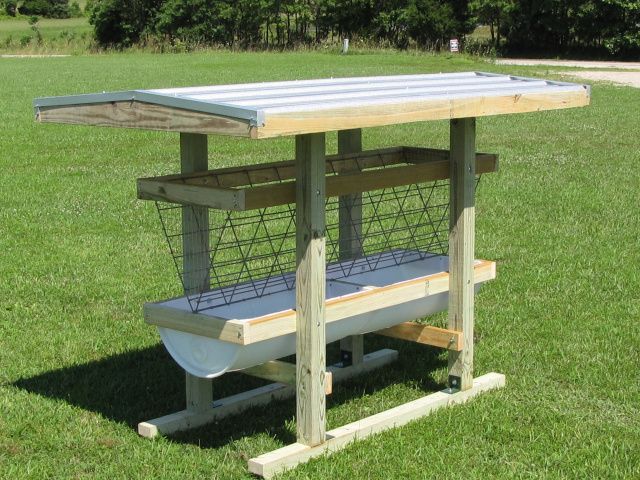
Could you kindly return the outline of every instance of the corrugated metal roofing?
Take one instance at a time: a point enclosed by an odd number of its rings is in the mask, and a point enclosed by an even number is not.
[[[396,108],[428,102],[453,101],[464,99],[485,99],[490,102],[492,98],[541,94],[556,94],[578,92],[588,97],[588,87],[584,85],[480,72],[462,72],[457,73],[341,78],[255,83],[181,88],[141,90],[60,97],[41,98],[34,100],[35,110],[123,101],[140,102],[219,116],[234,120],[244,121],[253,127],[263,127],[271,115],[279,117],[301,113],[307,121],[316,112],[325,119],[332,110],[339,111],[342,117],[371,112],[378,106],[383,110],[392,104]],[[488,107],[482,115],[492,115]]]

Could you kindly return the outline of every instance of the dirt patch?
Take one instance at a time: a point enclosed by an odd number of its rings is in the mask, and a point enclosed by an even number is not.
[[[25,54],[1,54],[0,58],[57,58],[68,57],[71,55],[49,54],[51,55],[41,54],[35,54],[31,55]]]
[[[588,69],[601,68],[615,69],[632,70],[640,70],[640,62],[626,62],[604,61],[584,61],[562,60],[530,59],[498,59],[494,62],[500,65],[513,65],[532,66],[543,65],[565,67],[588,68]]]
[[[581,78],[581,79],[612,82],[618,84],[630,86],[637,88],[640,88],[640,72],[599,71],[572,71],[568,72],[558,72],[562,75]]]

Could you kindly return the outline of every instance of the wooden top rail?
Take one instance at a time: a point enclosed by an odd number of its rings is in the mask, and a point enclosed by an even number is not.
[[[243,167],[235,167],[185,175],[175,175],[138,179],[138,198],[187,205],[197,205],[226,210],[248,210],[295,203],[295,161],[283,161]],[[384,149],[366,151],[354,154],[331,155],[326,157],[326,196],[330,197],[449,178],[449,151],[414,147],[395,147]],[[476,158],[476,173],[496,172],[498,165],[498,158],[496,154],[477,153]]]

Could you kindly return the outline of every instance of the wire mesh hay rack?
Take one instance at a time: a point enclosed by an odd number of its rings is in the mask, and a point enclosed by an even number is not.
[[[163,176],[138,180],[138,198],[155,200],[166,239],[182,285],[186,275],[199,278],[200,287],[187,294],[191,311],[197,312],[223,305],[295,288],[296,247],[295,232],[295,161],[286,161],[242,167],[212,170],[195,174]],[[353,273],[360,273],[448,254],[449,151],[414,147],[397,147],[350,154],[326,156],[326,278],[334,280],[344,279]],[[183,249],[185,237],[206,232],[208,238],[197,255],[206,254],[210,262],[184,270]],[[208,214],[184,229],[182,212],[194,205],[210,207]],[[498,162],[495,155],[477,154],[477,174],[495,171]]]

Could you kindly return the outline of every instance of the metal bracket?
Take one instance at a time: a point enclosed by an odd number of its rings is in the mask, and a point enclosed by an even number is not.
[[[461,381],[461,377],[452,375],[449,375],[448,380],[448,384],[447,393],[454,393],[460,391]]]
[[[341,350],[340,353],[341,362],[341,366],[342,368],[347,367],[353,365],[353,355],[351,351],[345,350]]]

